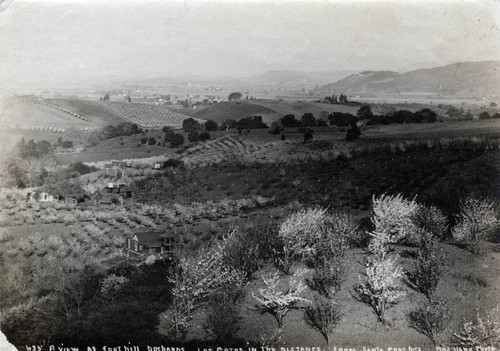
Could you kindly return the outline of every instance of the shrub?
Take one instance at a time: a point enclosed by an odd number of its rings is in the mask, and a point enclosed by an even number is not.
[[[413,118],[414,122],[419,123],[431,123],[436,121],[437,119],[437,113],[432,110],[428,108],[424,108],[415,112],[413,115]]]
[[[260,333],[258,339],[261,345],[267,345],[272,346],[276,348],[279,345],[282,338],[282,329],[280,328],[276,328],[273,332],[269,334],[264,331]]]
[[[170,143],[172,141],[172,137],[176,134],[172,129],[168,129],[170,130],[165,131],[164,137],[164,141]]]
[[[105,278],[101,281],[100,294],[106,299],[114,299],[126,283],[128,283],[129,279],[123,276],[118,276],[114,274],[110,274]]]
[[[235,228],[228,233],[223,239],[223,256],[222,260],[227,265],[245,273],[246,279],[250,279],[253,273],[260,269],[264,263],[265,258],[261,252],[260,246],[264,244],[253,239],[237,228]]]
[[[176,133],[170,136],[170,146],[172,147],[176,147],[181,146],[184,142],[184,136]]]
[[[203,142],[204,141],[210,140],[211,138],[211,137],[210,133],[206,132],[201,132],[199,136],[199,140]]]
[[[432,298],[440,278],[440,276],[444,268],[444,263],[446,260],[445,252],[438,247],[438,242],[434,239],[427,241],[423,241],[419,249],[416,261],[416,271],[413,277],[413,282],[419,291],[423,293],[429,300]]]
[[[357,117],[349,113],[336,112],[332,112],[328,117],[330,124],[331,125],[344,126],[348,126],[352,124],[352,123],[356,123],[358,119]]]
[[[402,277],[401,268],[397,266],[393,259],[388,258],[386,259],[380,259],[372,260],[366,264],[366,268],[365,279],[359,281],[361,282],[353,287],[360,301],[370,305],[377,316],[379,321],[384,322],[384,315],[387,308],[397,303],[397,300],[406,294],[399,285],[399,281]]]
[[[67,141],[63,141],[61,146],[64,148],[72,148],[73,146],[73,142],[71,141],[65,140]]]
[[[275,125],[273,126],[272,126],[268,132],[270,134],[271,134],[275,135],[280,134],[281,130],[280,132],[281,127],[279,125]]]
[[[313,140],[313,136],[312,132],[308,131],[306,131],[305,133],[304,131],[303,138],[303,142],[306,143],[311,142]]]
[[[242,95],[240,92],[233,92],[228,95],[228,101],[232,101],[241,99]]]
[[[459,331],[453,334],[451,341],[458,346],[467,347],[472,347],[488,345],[495,345],[498,347],[500,343],[500,310],[498,305],[496,308],[479,315],[479,311],[476,311],[476,316],[471,320],[466,318],[462,320]]]
[[[480,247],[481,242],[490,238],[498,224],[494,203],[486,199],[477,198],[472,195],[460,203],[460,211],[457,217],[457,224],[452,230],[453,237],[458,241],[460,241],[468,243],[471,251],[477,254],[481,252]]]
[[[10,241],[14,238],[14,236],[11,232],[4,230],[0,232],[0,243],[4,244]]]
[[[315,246],[316,254],[323,255],[342,255],[349,247],[358,244],[360,238],[359,225],[351,214],[343,212],[337,211],[325,217],[324,223],[320,227],[320,235],[323,236],[316,241]]]
[[[81,162],[75,162],[71,164],[70,164],[69,168],[81,174],[82,175],[90,173],[97,171],[97,168],[93,166],[89,166]]]
[[[481,113],[480,112],[479,119],[490,119],[491,117],[491,116],[487,111],[485,111]]]
[[[33,248],[30,244],[29,240],[25,238],[21,238],[18,242],[18,244],[17,245],[19,249],[25,252],[25,255],[26,257],[34,253],[34,249]]]
[[[156,145],[156,139],[152,137],[148,139],[148,145]]]
[[[451,316],[450,312],[445,300],[440,298],[436,298],[431,300],[427,300],[418,304],[417,307],[407,313],[406,317],[410,327],[427,336],[435,345],[437,337],[440,332],[444,331],[450,320]]]
[[[188,140],[191,142],[196,142],[200,140],[199,133],[197,131],[193,131],[188,134]]]
[[[212,120],[207,120],[205,123],[205,130],[208,131],[216,131],[218,130],[218,126],[217,122],[216,122]]]
[[[446,217],[441,210],[434,206],[428,206],[420,205],[416,213],[415,220],[416,225],[423,230],[424,233],[428,233],[432,235],[435,239],[441,240],[445,238],[448,231],[449,226],[448,221]],[[416,241],[418,244],[419,238],[414,238],[413,241]],[[423,233],[420,231],[415,231],[418,232]]]
[[[348,141],[353,141],[351,140],[359,139],[361,135],[361,132],[359,128],[356,123],[352,123],[349,129],[347,130],[346,137],[345,139]]]
[[[252,117],[242,118],[238,120],[237,124],[238,128],[238,130],[247,130],[245,134],[248,134],[250,129],[263,129],[268,128],[267,124],[265,124],[262,120],[262,116],[254,116]]]
[[[313,301],[311,306],[308,306],[305,311],[305,320],[307,324],[318,331],[325,339],[329,347],[330,344],[330,340],[329,336],[333,331],[339,322],[341,318],[340,305],[334,300],[320,296],[316,296]]]
[[[163,163],[162,168],[167,168],[171,167],[180,168],[184,167],[184,162],[181,160],[172,159],[168,159]]]
[[[222,290],[215,293],[209,300],[207,308],[207,317],[203,328],[213,337],[215,341],[220,342],[231,339],[236,332],[241,328],[240,303],[234,301],[235,299],[230,290]]]
[[[2,283],[5,283],[7,287],[11,290],[16,292],[20,295],[25,298],[30,295],[30,276],[29,271],[26,267],[22,267],[18,264],[11,264],[6,267],[6,273],[2,280]]]
[[[324,260],[320,266],[316,267],[312,275],[311,279],[307,279],[306,282],[310,289],[314,290],[326,298],[332,298],[340,289],[342,282],[344,282],[346,278],[346,263],[343,255],[339,256],[334,256]]]

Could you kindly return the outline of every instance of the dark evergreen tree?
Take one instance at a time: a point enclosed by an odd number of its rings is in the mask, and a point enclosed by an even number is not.
[[[301,126],[301,122],[296,119],[295,115],[291,114],[288,114],[281,118],[281,125],[284,127],[297,127]]]
[[[347,141],[351,141],[357,139],[359,139],[361,135],[361,132],[359,128],[356,123],[352,123],[350,128],[348,130],[346,135],[346,139]]]
[[[312,113],[306,113],[302,116],[301,121],[302,126],[307,127],[313,127],[317,126],[317,122],[316,119]]]

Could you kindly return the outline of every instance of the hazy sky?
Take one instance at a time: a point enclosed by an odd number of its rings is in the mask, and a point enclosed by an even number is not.
[[[465,61],[500,59],[500,2],[492,0],[404,1],[214,1],[188,0],[184,1],[80,0],[4,0],[0,5],[0,85],[31,87],[47,85],[86,84],[120,78],[149,78],[188,74],[210,76],[241,76],[259,74],[269,70],[325,71],[332,70],[392,69],[432,62],[436,65]]]

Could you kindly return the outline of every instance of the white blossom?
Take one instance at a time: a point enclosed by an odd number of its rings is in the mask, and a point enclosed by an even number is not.
[[[284,316],[300,302],[309,303],[310,301],[300,295],[307,289],[302,277],[307,270],[299,269],[294,274],[289,280],[288,289],[284,291],[279,288],[280,282],[280,277],[277,271],[268,275],[262,276],[265,288],[260,288],[258,296],[252,291],[252,297],[258,301],[257,309],[262,313],[270,313],[276,320],[280,329],[282,326],[282,321]]]

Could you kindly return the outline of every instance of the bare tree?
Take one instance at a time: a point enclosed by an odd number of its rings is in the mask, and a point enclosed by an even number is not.
[[[437,298],[430,301],[428,300],[421,303],[414,309],[408,312],[406,316],[408,322],[411,327],[428,337],[435,345],[436,343],[437,337],[440,332],[444,331],[450,320],[450,312],[446,304],[446,301],[442,299]]]
[[[308,306],[305,311],[305,320],[308,325],[320,332],[325,339],[329,347],[330,343],[330,335],[338,324],[341,318],[340,305],[335,300],[318,295],[314,299],[311,306]]]
[[[28,180],[29,188],[31,188],[35,185],[35,181],[38,176],[40,175],[41,171],[41,164],[40,160],[34,158],[30,158],[28,159],[23,161],[23,166],[27,180]]]

